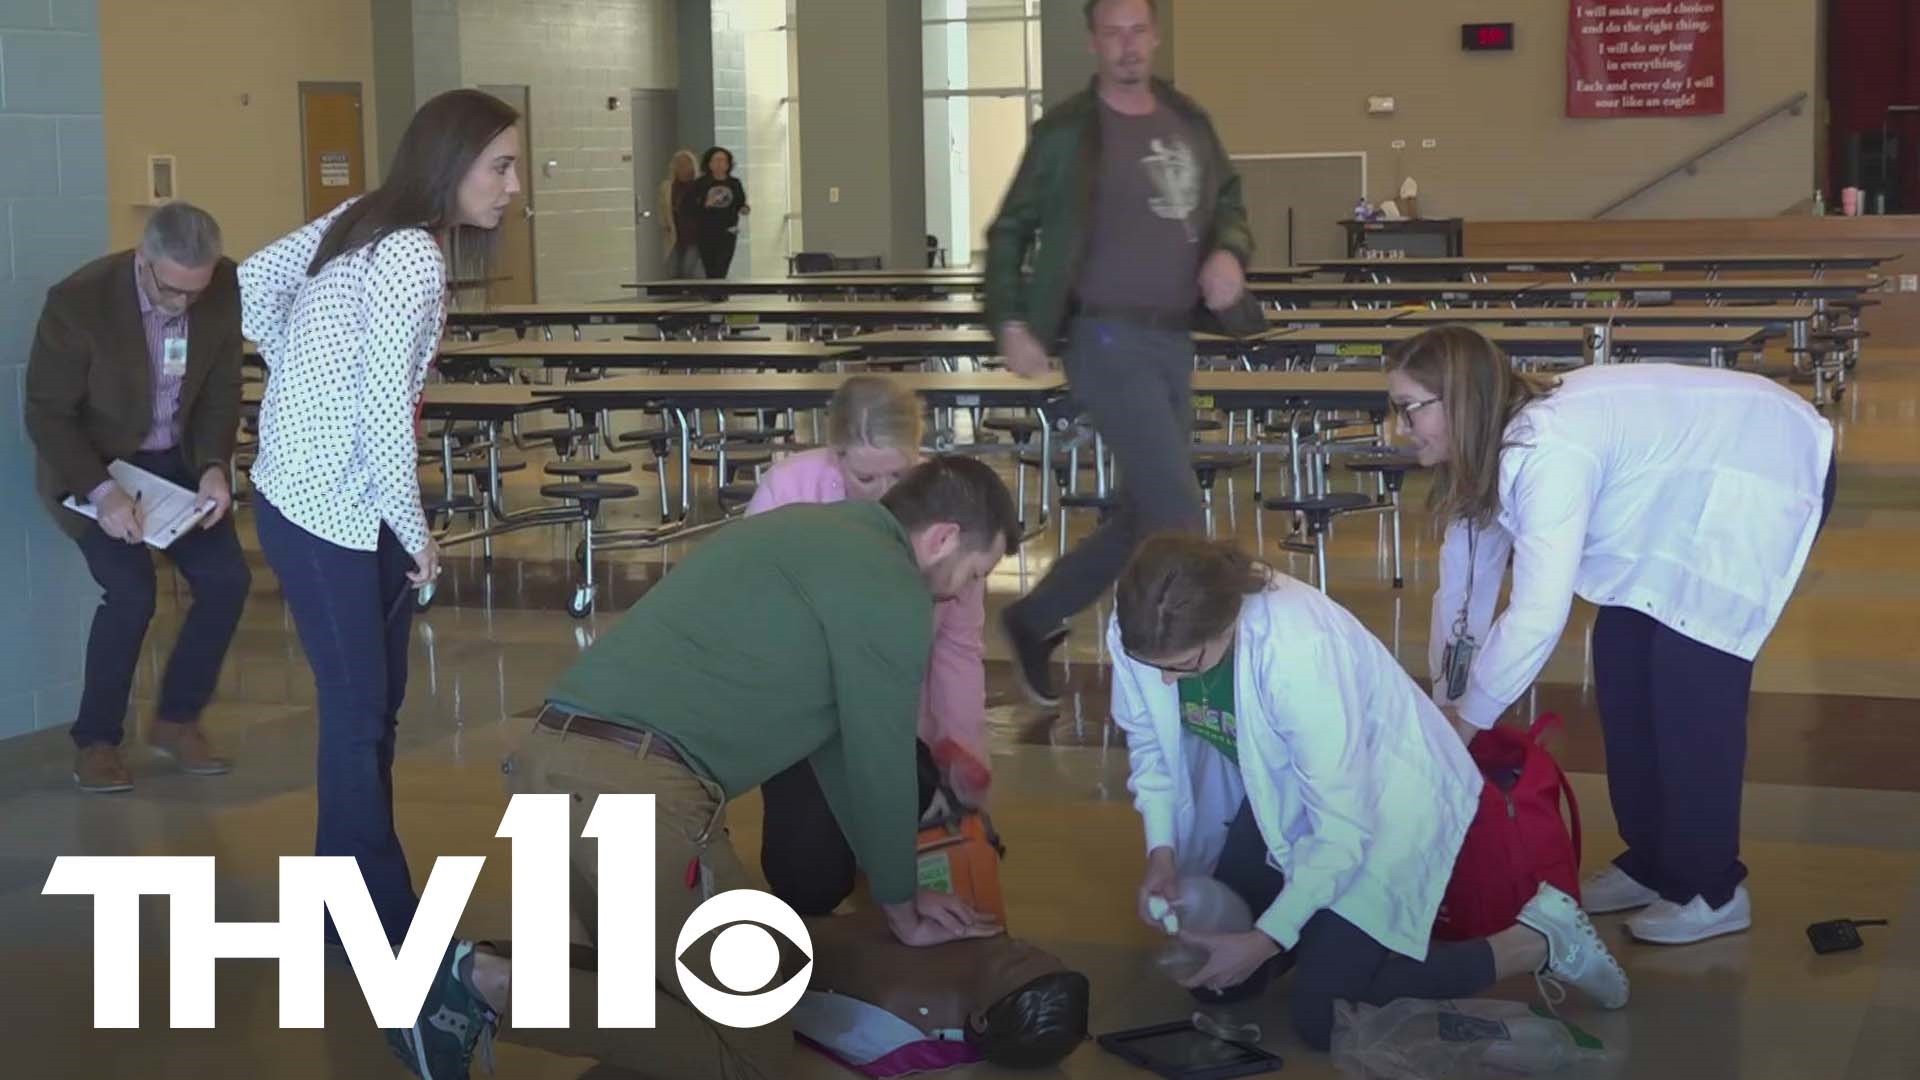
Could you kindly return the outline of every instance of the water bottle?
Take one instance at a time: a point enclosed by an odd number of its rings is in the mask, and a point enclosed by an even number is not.
[[[1162,921],[1163,929],[1171,936],[1182,931],[1206,933],[1236,933],[1253,929],[1253,916],[1246,902],[1235,892],[1214,878],[1195,876],[1181,879],[1177,884],[1177,897],[1163,914],[1158,905],[1150,905],[1150,914]],[[1160,968],[1176,982],[1183,982],[1201,970],[1208,958],[1208,951],[1198,946],[1178,940],[1168,943],[1156,959]]]

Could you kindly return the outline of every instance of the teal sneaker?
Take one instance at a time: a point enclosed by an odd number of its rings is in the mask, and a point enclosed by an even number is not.
[[[382,1031],[394,1056],[421,1080],[467,1080],[477,1053],[489,1075],[494,1069],[492,1045],[499,1015],[471,988],[465,973],[470,971],[475,942],[457,940],[449,947],[441,975],[430,989],[420,1015],[412,1028]]]

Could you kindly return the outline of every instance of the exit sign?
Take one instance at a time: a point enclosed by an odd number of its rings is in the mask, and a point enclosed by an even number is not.
[[[1500,23],[1471,23],[1462,25],[1462,48],[1467,51],[1510,51],[1514,49],[1515,36],[1513,22]]]

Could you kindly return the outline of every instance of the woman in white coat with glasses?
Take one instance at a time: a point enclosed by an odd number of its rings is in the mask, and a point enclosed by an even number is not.
[[[1752,662],[1790,597],[1833,502],[1836,461],[1833,428],[1799,395],[1755,374],[1662,364],[1621,364],[1583,368],[1554,380],[1515,372],[1503,352],[1472,328],[1444,325],[1397,346],[1387,362],[1390,397],[1422,464],[1433,468],[1432,509],[1446,530],[1430,640],[1434,693],[1464,735],[1490,726],[1537,678],[1564,632],[1576,594],[1597,606],[1591,644],[1595,689],[1604,734],[1610,799],[1627,851],[1581,887],[1590,914],[1641,909],[1626,924],[1636,939],[1683,945],[1748,928],[1752,913],[1738,846]],[[1511,557],[1512,592],[1504,611],[1494,612]]]
[[[1198,991],[1259,990],[1282,950],[1292,953],[1291,1019],[1303,1040],[1319,1050],[1330,1045],[1335,1000],[1382,1005],[1398,998],[1448,999],[1475,995],[1501,979],[1526,972],[1576,985],[1610,1009],[1627,1003],[1628,980],[1572,897],[1544,884],[1512,928],[1476,942],[1431,943],[1431,932],[1460,847],[1479,804],[1481,774],[1441,713],[1386,650],[1352,615],[1315,589],[1256,562],[1230,545],[1184,535],[1161,535],[1145,543],[1120,579],[1109,641],[1114,659],[1113,716],[1127,734],[1134,802],[1143,822],[1149,863],[1138,897],[1141,919],[1155,926],[1153,898],[1175,901],[1181,877],[1210,874],[1240,895],[1257,917],[1247,933],[1182,934],[1209,957],[1186,984]]]

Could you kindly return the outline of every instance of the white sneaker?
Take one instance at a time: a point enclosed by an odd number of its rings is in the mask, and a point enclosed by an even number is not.
[[[1627,921],[1627,927],[1634,938],[1649,943],[1674,945],[1689,944],[1747,930],[1751,925],[1751,901],[1747,890],[1743,885],[1737,887],[1732,898],[1718,910],[1709,906],[1698,894],[1684,906],[1664,900],[1658,901]]]
[[[1581,906],[1588,914],[1606,914],[1645,907],[1660,899],[1658,892],[1644,885],[1614,865],[1609,865],[1606,869],[1591,876],[1581,883]]]
[[[1541,933],[1548,941],[1548,959],[1544,971],[1536,975],[1545,994],[1547,984],[1572,983],[1606,1009],[1618,1009],[1628,1004],[1630,983],[1624,971],[1602,941],[1589,919],[1572,896],[1544,883],[1518,916],[1519,922]]]

